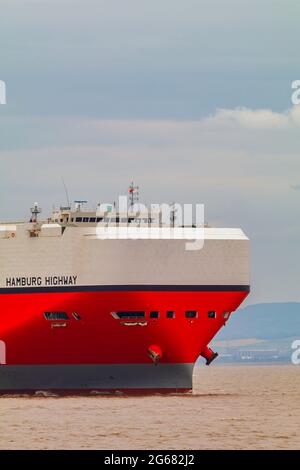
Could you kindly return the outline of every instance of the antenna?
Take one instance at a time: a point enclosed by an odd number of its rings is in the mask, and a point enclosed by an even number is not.
[[[63,177],[61,177],[65,192],[68,206],[70,209],[71,205],[70,207],[70,201],[69,197],[68,190]]]
[[[175,227],[176,220],[176,216],[177,210],[175,202],[174,201],[171,205],[171,209],[170,216],[171,227]]]
[[[128,190],[130,203],[130,207],[133,207],[134,204],[139,202],[139,187],[134,185],[134,181],[132,181],[130,185]]]

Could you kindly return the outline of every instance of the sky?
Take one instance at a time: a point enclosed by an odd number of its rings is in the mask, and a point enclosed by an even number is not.
[[[252,291],[248,302],[300,301],[300,106],[292,103],[292,81],[300,80],[299,57],[300,32],[299,28],[300,2],[295,0],[144,0],[0,0],[0,79],[5,81],[7,89],[7,105],[0,105],[0,220],[28,218],[28,208],[37,200],[47,216],[54,204],[65,203],[63,176],[72,199],[88,199],[90,207],[101,201],[110,202],[126,192],[129,183],[133,178],[140,187],[141,200],[147,203],[158,202],[205,203],[205,221],[218,226],[241,227],[251,239]]]

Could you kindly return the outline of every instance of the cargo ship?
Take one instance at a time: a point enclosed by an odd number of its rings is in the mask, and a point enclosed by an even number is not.
[[[200,356],[208,366],[218,355],[208,345],[249,293],[249,240],[240,228],[215,228],[202,225],[203,247],[198,250],[187,250],[184,236],[171,237],[176,230],[173,217],[169,238],[155,238],[150,234],[162,225],[160,218],[130,211],[121,213],[112,206],[103,210],[87,211],[82,201],[77,201],[74,206],[66,206],[54,211],[50,218],[43,221],[38,204],[34,204],[29,221],[0,223],[0,393],[33,393],[40,391],[63,393],[97,393],[122,392],[126,393],[185,392],[192,390],[193,368]],[[116,229],[121,231],[129,226],[142,233],[141,237],[116,236]],[[107,236],[107,230],[113,227],[113,235]]]

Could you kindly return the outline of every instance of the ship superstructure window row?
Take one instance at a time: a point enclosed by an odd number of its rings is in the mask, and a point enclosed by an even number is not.
[[[74,222],[81,223],[101,223],[99,222],[117,224],[121,223],[126,224],[148,224],[153,222],[153,219],[149,218],[135,218],[131,217],[125,218],[121,217],[76,217],[75,220],[72,216],[71,221],[72,222],[76,221]],[[59,222],[59,220],[55,218],[55,222]],[[61,224],[63,221],[63,219],[60,219]]]
[[[105,221],[103,217],[89,217],[91,218],[85,217],[76,217],[75,222],[79,223],[83,222],[84,223],[98,223],[102,221]],[[75,221],[74,220],[72,217],[71,222]]]

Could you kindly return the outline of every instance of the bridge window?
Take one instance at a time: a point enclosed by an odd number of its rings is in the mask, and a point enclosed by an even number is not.
[[[44,315],[45,319],[48,320],[68,320],[69,318],[66,312],[45,312]]]
[[[77,217],[76,220],[76,222],[82,222],[82,217]]]
[[[95,217],[91,217],[89,220],[89,222],[93,223],[96,222],[96,218]]]
[[[208,311],[208,318],[213,319],[217,317],[217,315],[215,311]]]
[[[189,310],[185,312],[186,319],[187,318],[197,318],[198,316],[198,312],[196,311]]]

